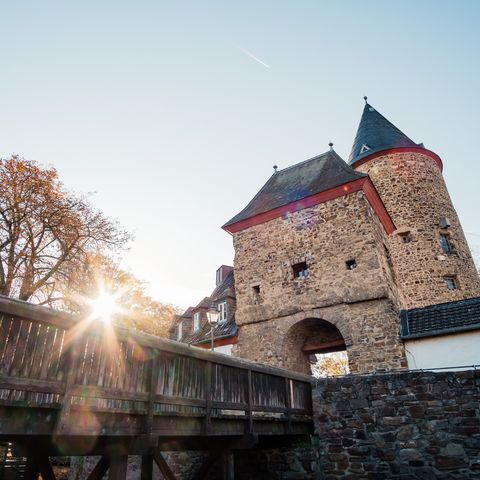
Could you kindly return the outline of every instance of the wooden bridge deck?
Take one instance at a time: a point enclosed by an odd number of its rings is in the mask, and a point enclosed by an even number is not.
[[[265,438],[306,434],[311,431],[311,386],[310,377],[210,352],[183,344],[97,322],[93,322],[27,303],[0,296],[0,440],[12,441],[29,452],[41,450],[43,455],[71,455],[106,454],[113,445],[120,445],[127,454],[152,454],[152,448],[169,449],[211,449],[248,447]]]

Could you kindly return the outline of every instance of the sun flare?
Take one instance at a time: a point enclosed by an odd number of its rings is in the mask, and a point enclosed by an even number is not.
[[[118,302],[118,294],[112,293],[102,288],[99,291],[96,297],[91,299],[88,301],[90,308],[90,317],[95,320],[100,320],[106,323],[110,323],[112,320],[114,315],[121,312],[121,308]]]

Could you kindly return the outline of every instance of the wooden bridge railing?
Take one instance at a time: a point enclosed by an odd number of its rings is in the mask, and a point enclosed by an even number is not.
[[[248,433],[254,432],[254,424],[268,419],[290,425],[296,421],[306,421],[311,413],[311,385],[308,377],[302,375],[217,354],[156,337],[96,322],[89,323],[59,312],[0,296],[0,406],[56,409],[58,413],[54,428],[57,434],[137,435],[142,433],[188,435],[201,429],[201,434],[212,435],[228,434],[222,427],[212,426],[212,420],[220,417],[236,419]],[[178,428],[179,423],[172,422],[172,417],[197,419],[197,424]],[[9,422],[0,422],[0,435],[8,435]],[[233,434],[239,433],[237,427],[229,430]],[[170,422],[160,421],[168,417]]]

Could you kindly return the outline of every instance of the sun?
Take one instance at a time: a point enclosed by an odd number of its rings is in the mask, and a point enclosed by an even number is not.
[[[88,303],[90,307],[90,317],[95,320],[100,320],[106,323],[110,323],[112,320],[114,315],[121,312],[122,309],[118,303],[118,299],[119,295],[108,291],[101,287],[96,297],[89,300]]]

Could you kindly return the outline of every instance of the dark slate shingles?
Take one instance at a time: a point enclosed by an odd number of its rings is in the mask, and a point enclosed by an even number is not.
[[[480,297],[476,297],[471,299],[438,304],[416,309],[406,310],[402,310],[400,314],[401,320],[401,335],[404,339],[439,335],[451,332],[470,330],[480,328]]]
[[[370,105],[366,102],[362,115],[355,139],[353,144],[348,163],[352,165],[367,156],[380,151],[392,148],[405,147],[419,147],[423,148],[423,144],[417,144],[413,141]]]
[[[225,224],[223,228],[238,222],[302,199],[340,185],[365,177],[366,175],[355,171],[333,150],[279,171],[272,176],[244,209]]]

